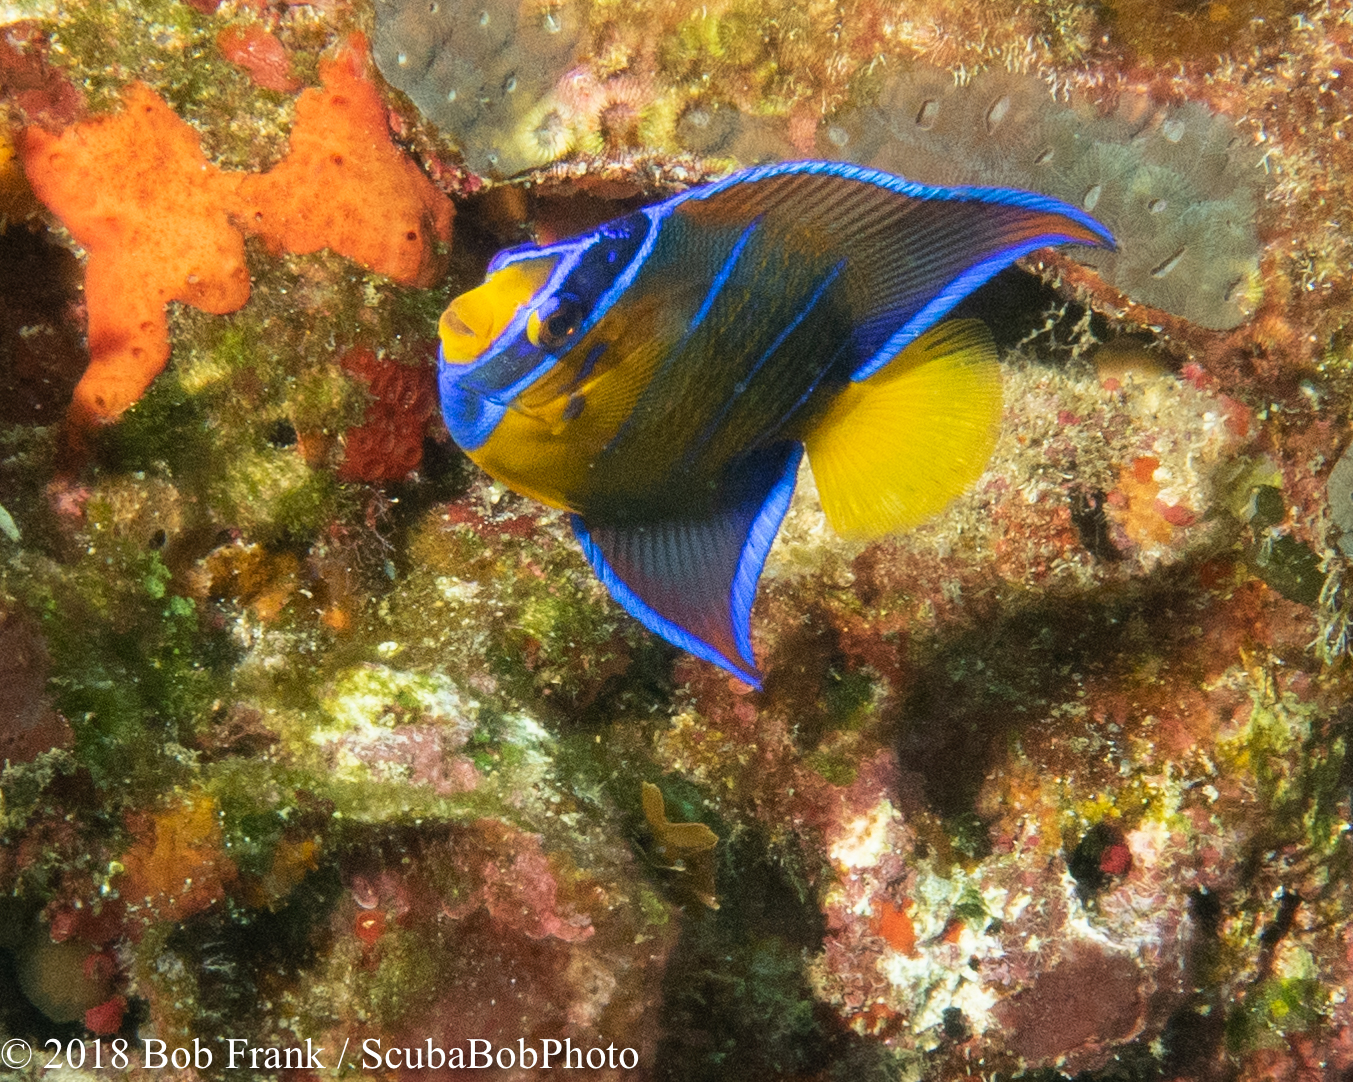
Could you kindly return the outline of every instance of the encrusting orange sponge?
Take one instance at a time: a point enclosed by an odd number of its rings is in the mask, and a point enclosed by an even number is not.
[[[267,174],[243,174],[219,170],[205,160],[197,134],[143,83],[130,86],[122,113],[76,124],[56,136],[37,126],[26,129],[20,151],[33,190],[88,252],[86,276],[90,364],[75,391],[69,418],[76,428],[115,419],[142,394],[169,359],[166,303],[177,300],[219,315],[241,308],[251,292],[241,230],[261,236],[274,251],[313,252],[325,246],[405,285],[429,286],[444,267],[433,242],[450,242],[453,205],[390,141],[384,108],[365,72],[366,41],[354,34],[337,58],[321,66],[324,87],[302,93],[287,157]]]
[[[262,236],[273,250],[307,253],[327,247],[409,286],[429,287],[445,268],[435,257],[431,239],[449,240],[453,211],[450,202],[390,141],[384,105],[374,85],[365,76],[363,55],[350,49],[320,66],[324,90],[310,89],[300,94],[287,157],[268,173],[242,176],[239,183],[239,219],[243,227]]]
[[[168,361],[169,345],[165,305],[175,299],[217,314],[235,311],[247,301],[250,289],[242,234],[229,222],[229,190],[223,173],[206,162],[196,133],[144,84],[130,86],[123,113],[74,125],[57,137],[36,126],[26,130],[21,150],[25,169],[37,198],[54,211],[88,253],[85,283],[90,364],[75,390],[71,419],[84,422],[114,418],[137,399]]]

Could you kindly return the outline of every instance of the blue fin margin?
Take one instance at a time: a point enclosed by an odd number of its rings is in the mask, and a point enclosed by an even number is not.
[[[777,470],[771,472],[769,489],[747,524],[740,545],[705,568],[704,573],[720,577],[719,586],[726,590],[728,629],[737,655],[736,659],[657,609],[642,593],[644,585],[631,583],[618,573],[594,533],[580,515],[572,514],[569,520],[585,556],[596,575],[617,602],[649,630],[685,651],[719,666],[756,688],[762,687],[751,644],[750,617],[759,582],[768,554],[791,502],[803,453],[803,445],[795,444],[786,450]],[[672,523],[673,535],[682,533],[683,524]]]

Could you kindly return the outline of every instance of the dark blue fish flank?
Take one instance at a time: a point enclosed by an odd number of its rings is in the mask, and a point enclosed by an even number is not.
[[[937,512],[981,475],[997,437],[1002,399],[993,343],[981,323],[943,319],[960,300],[1007,265],[1040,247],[1068,243],[1112,248],[1112,237],[1092,217],[1051,197],[1011,189],[926,187],[893,175],[837,162],[798,161],[746,170],[622,217],[579,239],[499,253],[483,285],[453,300],[441,319],[440,390],[450,434],[475,462],[513,489],[566,511],[590,564],[616,600],[652,632],[758,686],[749,616],[765,559],[788,508],[805,451],[829,521],[845,536],[873,537],[913,525]]]

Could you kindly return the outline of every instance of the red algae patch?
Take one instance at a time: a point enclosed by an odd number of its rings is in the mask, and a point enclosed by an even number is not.
[[[111,997],[103,1003],[89,1009],[84,1013],[84,1025],[91,1032],[100,1036],[109,1036],[114,1034],[120,1029],[128,1004],[126,998],[119,994]]]
[[[309,253],[327,247],[405,285],[429,286],[443,269],[435,245],[450,242],[452,205],[390,142],[383,108],[359,58],[365,43],[355,37],[337,59],[322,65],[323,90],[309,89],[300,96],[288,157],[266,175],[220,171],[205,160],[198,135],[143,83],[132,84],[121,113],[73,125],[57,136],[35,126],[25,130],[20,153],[36,196],[62,221],[88,253],[85,288],[89,317],[90,365],[75,390],[70,417],[77,427],[114,419],[139,398],[167,362],[170,350],[165,305],[176,300],[218,315],[240,309],[251,293],[241,229],[261,236],[275,252]]]
[[[31,621],[0,609],[0,763],[13,764],[28,762],[53,748],[69,748],[74,742],[74,735],[66,719],[57,712],[47,694],[51,663],[47,647],[36,625]]]
[[[37,21],[20,21],[6,25],[0,37],[0,98],[11,100],[19,112],[31,122],[57,127],[71,123],[83,114],[85,105],[83,95],[62,72],[46,63],[51,46],[48,38]]]
[[[1010,1033],[1011,1049],[1031,1064],[1064,1063],[1078,1067],[1095,1063],[1098,1048],[1126,1040],[1140,1030],[1146,1006],[1141,974],[1127,954],[1086,945],[1076,948],[1059,963],[1041,974],[1032,986],[994,1009]]]
[[[301,85],[292,73],[290,60],[284,47],[277,37],[262,27],[251,25],[244,27],[228,27],[217,34],[217,45],[224,57],[231,63],[247,71],[254,83],[264,89],[282,92],[293,92]]]

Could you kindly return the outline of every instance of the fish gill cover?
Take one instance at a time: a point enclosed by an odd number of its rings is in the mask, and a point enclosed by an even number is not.
[[[1017,187],[1055,196],[1094,215],[1117,237],[1118,251],[1077,250],[1074,257],[1132,300],[1211,329],[1229,329],[1242,323],[1258,305],[1259,244],[1254,215],[1264,182],[1259,153],[1229,119],[1196,102],[1167,105],[1135,91],[1109,96],[1107,105],[1058,97],[1042,78],[994,67],[967,78],[917,60],[896,62],[881,79],[867,64],[851,78],[846,104],[818,121],[815,135],[760,104],[755,112],[693,87],[669,64],[650,85],[630,72],[612,78],[602,57],[609,28],[598,31],[598,56],[587,55],[590,10],[579,0],[551,6],[506,0],[377,0],[375,48],[377,67],[457,146],[469,169],[501,179],[594,149],[598,130],[605,139],[609,115],[628,102],[643,130],[644,149],[685,152],[707,161],[746,165],[796,158],[820,157],[857,162],[930,184]],[[783,79],[811,83],[811,74],[777,58]]]

